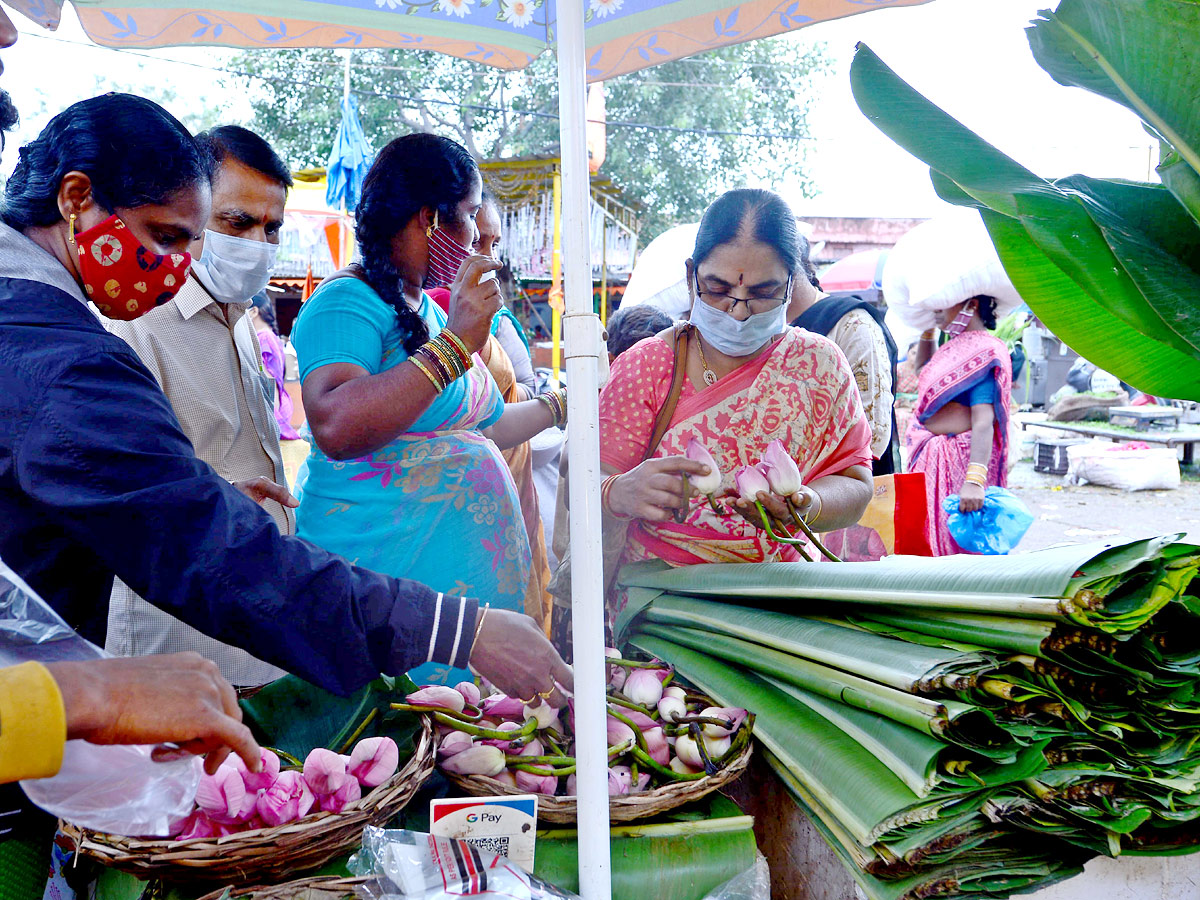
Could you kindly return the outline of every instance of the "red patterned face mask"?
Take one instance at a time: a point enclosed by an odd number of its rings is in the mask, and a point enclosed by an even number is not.
[[[431,288],[447,286],[453,283],[463,261],[472,254],[471,248],[460,245],[445,233],[438,225],[437,212],[435,211],[434,223],[427,229],[429,264],[425,286]]]
[[[162,255],[151,253],[135,238],[120,218],[114,214],[94,227],[69,237],[77,247],[81,277],[87,296],[107,318],[123,320],[132,320],[171,300],[183,285],[191,263],[190,253]]]

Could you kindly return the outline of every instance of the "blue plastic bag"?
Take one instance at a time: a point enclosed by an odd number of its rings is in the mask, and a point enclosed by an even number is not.
[[[1003,555],[1008,553],[1018,544],[1033,522],[1033,516],[1023,502],[1007,489],[1000,487],[986,487],[982,509],[966,513],[959,512],[960,497],[956,494],[943,499],[942,507],[947,516],[947,527],[956,543],[966,552],[989,555]]]

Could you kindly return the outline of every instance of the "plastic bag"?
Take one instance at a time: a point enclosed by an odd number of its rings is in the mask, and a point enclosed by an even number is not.
[[[757,853],[755,862],[750,868],[714,889],[705,896],[704,900],[770,900],[771,896],[770,874],[767,860],[761,853]]]
[[[1149,490],[1172,490],[1180,487],[1181,477],[1175,448],[1150,447],[1146,442],[1134,441],[1117,444],[1101,441],[1094,441],[1067,447],[1068,469],[1064,479],[1067,484],[1076,485],[1095,484],[1128,491]]]
[[[966,552],[990,555],[1003,555],[1008,553],[1018,544],[1033,522],[1033,516],[1023,502],[1007,489],[993,486],[985,489],[982,509],[966,513],[959,512],[960,497],[956,494],[943,499],[942,507],[947,516],[947,527],[958,546]]]
[[[563,891],[528,874],[504,857],[479,849],[470,842],[404,830],[387,830],[370,826],[364,830],[362,850],[350,858],[349,867],[352,874],[368,878],[367,882],[355,889],[364,900],[445,900],[465,896],[484,898],[503,897],[518,900],[579,900],[577,895]]]
[[[157,836],[169,834],[172,823],[183,819],[192,809],[200,772],[199,760],[192,757],[161,763],[151,760],[151,746],[100,746],[77,740],[67,741],[59,774],[50,778],[21,781],[21,786],[32,801],[48,812],[83,827],[122,835]],[[37,593],[0,559],[0,667],[31,661],[44,663],[105,658],[107,654],[77,634]]]

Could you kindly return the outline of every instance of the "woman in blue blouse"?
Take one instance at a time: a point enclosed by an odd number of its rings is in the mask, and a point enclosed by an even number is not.
[[[481,204],[482,179],[471,155],[454,141],[423,133],[395,139],[383,150],[367,175],[356,214],[361,261],[323,283],[303,307],[291,337],[298,353],[305,410],[314,440],[297,518],[298,534],[363,565],[421,580],[442,592],[478,596],[496,606],[520,611],[530,573],[530,551],[513,482],[500,451],[562,420],[566,408],[560,393],[506,406],[477,353],[488,338],[491,322],[502,301],[493,273],[501,264],[470,252],[477,235],[474,219]],[[423,290],[447,285],[451,292],[448,317]],[[423,680],[437,680],[438,673],[421,671]]]

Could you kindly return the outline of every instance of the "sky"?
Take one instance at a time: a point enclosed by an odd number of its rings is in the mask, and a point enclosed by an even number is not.
[[[831,75],[796,88],[816,92],[810,123],[814,138],[809,148],[809,171],[820,193],[806,199],[796,182],[774,185],[803,216],[929,216],[946,207],[932,192],[926,167],[895,145],[862,116],[852,98],[847,74],[856,43],[862,41],[918,90],[990,142],[1040,175],[1054,177],[1080,172],[1094,176],[1152,180],[1156,150],[1135,116],[1124,108],[1081,90],[1057,85],[1034,61],[1022,29],[1050,0],[937,0],[922,6],[880,10],[805,28],[785,38],[798,44],[824,43],[835,66]],[[36,135],[53,113],[78,100],[109,89],[149,90],[158,98],[169,92],[171,110],[193,126],[206,120],[244,122],[250,115],[243,85],[213,68],[225,65],[230,51],[214,48],[175,48],[159,51],[115,51],[88,44],[70,6],[65,7],[60,30],[50,33],[10,12],[21,34],[17,45],[2,52],[5,70],[0,84],[11,93],[23,120],[0,160],[0,175],[12,172],[18,145]]]

